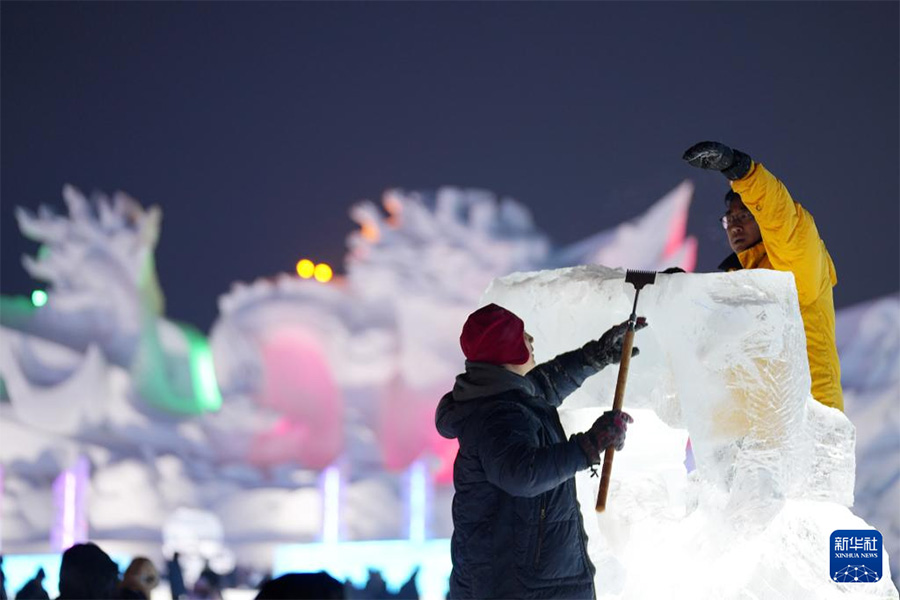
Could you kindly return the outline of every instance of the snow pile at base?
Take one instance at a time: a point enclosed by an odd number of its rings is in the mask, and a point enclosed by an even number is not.
[[[593,508],[599,480],[579,473],[579,493],[597,572],[598,595],[613,598],[738,598],[771,597],[819,599],[846,595],[897,598],[885,555],[882,581],[863,587],[833,582],[828,579],[830,534],[835,530],[872,528],[847,508],[853,504],[855,428],[842,412],[821,405],[809,395],[810,382],[804,337],[792,275],[783,272],[757,270],[723,274],[658,275],[655,283],[641,290],[638,311],[651,325],[636,335],[641,354],[631,362],[624,408],[635,416],[624,451],[616,455],[607,511],[598,515]],[[495,281],[484,295],[483,303],[496,302],[519,314],[536,340],[536,358],[540,363],[598,336],[630,314],[635,292],[621,271],[595,267],[574,268],[512,275]],[[564,403],[560,414],[569,433],[585,430],[611,404],[618,370],[611,366],[593,378]],[[684,466],[684,444],[689,434],[698,469],[686,476]]]

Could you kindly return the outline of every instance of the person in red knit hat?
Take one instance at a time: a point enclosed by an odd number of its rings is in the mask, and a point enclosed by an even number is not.
[[[460,344],[466,359],[464,372],[457,377],[453,390],[442,398],[436,410],[436,427],[442,436],[459,441],[459,450],[454,464],[453,533],[451,543],[452,567],[449,598],[596,598],[593,581],[595,569],[588,556],[584,529],[573,476],[579,471],[599,465],[608,446],[622,450],[630,417],[622,411],[606,411],[588,431],[566,438],[556,408],[590,376],[620,361],[627,322],[612,327],[599,338],[540,365],[535,365],[532,336],[528,334],[521,318],[501,306],[490,304],[470,314],[461,331]],[[639,318],[635,330],[646,327],[646,320]]]

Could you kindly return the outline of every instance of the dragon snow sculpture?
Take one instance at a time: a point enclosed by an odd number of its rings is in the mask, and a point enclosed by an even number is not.
[[[438,458],[434,467],[438,481],[449,482],[455,443],[439,437],[433,427],[433,409],[464,361],[456,341],[459,327],[493,278],[505,273],[598,261],[650,269],[674,266],[693,269],[697,242],[684,234],[692,187],[685,182],[633,223],[556,252],[545,235],[536,228],[528,211],[516,202],[481,191],[446,188],[430,195],[393,190],[385,193],[381,207],[366,201],[353,206],[351,216],[360,228],[349,235],[345,277],[327,286],[289,276],[237,286],[220,300],[220,318],[212,328],[210,341],[227,414],[231,398],[240,398],[235,405],[261,404],[282,415],[241,445],[255,465],[294,461],[321,468],[335,460],[344,449],[364,463],[369,461],[392,470],[404,469],[425,452]],[[352,438],[353,449],[341,442]]]
[[[154,253],[160,230],[161,212],[157,206],[144,210],[137,201],[120,192],[110,198],[97,194],[91,203],[73,186],[65,186],[63,193],[69,217],[57,215],[45,205],[35,214],[18,208],[16,216],[23,235],[41,244],[36,257],[24,256],[22,265],[33,278],[47,283],[48,303],[37,310],[21,299],[3,298],[0,320],[4,330],[0,368],[10,399],[20,417],[40,427],[49,427],[61,432],[74,432],[83,418],[98,420],[97,402],[108,396],[106,367],[117,366],[128,371],[134,392],[146,404],[176,414],[197,414],[217,408],[221,401],[214,385],[208,385],[213,369],[201,335],[193,328],[164,320],[164,301],[155,270]]]

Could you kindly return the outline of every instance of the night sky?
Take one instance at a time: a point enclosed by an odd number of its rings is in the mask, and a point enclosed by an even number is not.
[[[684,149],[702,139],[716,139],[748,152],[781,178],[795,197],[811,211],[837,267],[836,305],[842,307],[900,290],[900,25],[898,2],[498,3],[2,2],[0,6],[0,140],[2,219],[2,294],[26,294],[36,286],[20,266],[20,256],[37,248],[19,235],[13,207],[48,203],[64,213],[61,189],[68,181],[86,192],[124,190],[146,205],[160,204],[164,222],[155,258],[169,317],[208,329],[217,316],[217,300],[233,283],[290,271],[301,256],[341,266],[347,234],[355,227],[346,212],[359,199],[379,200],[385,188],[432,189],[446,185],[487,189],[523,202],[555,244],[564,246],[638,215],[686,177],[697,183],[689,230],[700,239],[699,271],[711,271],[729,250],[717,218],[723,211],[724,177],[690,168],[679,159]]]

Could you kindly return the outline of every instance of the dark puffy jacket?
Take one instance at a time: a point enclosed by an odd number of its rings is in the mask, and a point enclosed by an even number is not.
[[[526,377],[488,363],[466,362],[466,372],[458,376],[453,390],[442,398],[436,412],[436,426],[443,437],[459,439],[459,451],[454,464],[453,534],[451,544],[453,568],[450,580],[450,598],[595,598],[593,583],[594,568],[587,554],[586,539],[574,481],[575,472],[588,468],[588,460],[574,439],[566,440],[556,407],[598,369],[587,364],[581,350],[575,350],[534,368]]]

